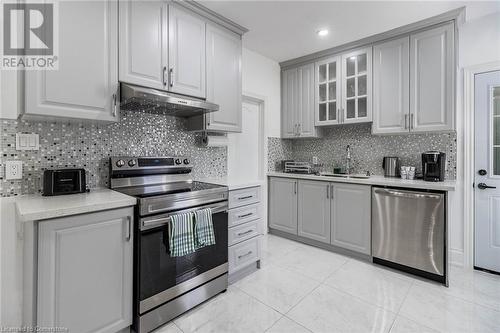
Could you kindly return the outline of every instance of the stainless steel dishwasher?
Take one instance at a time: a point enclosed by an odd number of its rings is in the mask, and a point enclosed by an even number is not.
[[[446,195],[441,192],[419,191],[405,190],[389,188],[372,187],[372,250],[373,262],[377,263],[435,280],[447,285],[446,258]]]

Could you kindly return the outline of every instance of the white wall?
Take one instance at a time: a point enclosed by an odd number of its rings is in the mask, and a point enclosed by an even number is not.
[[[457,190],[452,194],[450,228],[450,250],[451,254],[450,261],[455,264],[459,265],[463,265],[464,261],[464,228],[465,224],[473,225],[473,221],[464,220],[463,212],[464,198],[464,147],[464,127],[462,122],[463,116],[463,69],[467,67],[496,61],[500,61],[500,12],[492,14],[471,20],[459,27],[459,51],[458,60],[459,74],[457,78]]]

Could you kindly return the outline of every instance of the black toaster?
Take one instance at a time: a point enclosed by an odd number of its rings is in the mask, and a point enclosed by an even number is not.
[[[68,194],[83,193],[87,191],[86,186],[86,177],[84,169],[55,169],[53,170],[45,170],[43,174],[43,189],[42,194],[45,196],[51,196]]]

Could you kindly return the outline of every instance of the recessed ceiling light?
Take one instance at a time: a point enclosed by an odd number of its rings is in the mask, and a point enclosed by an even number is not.
[[[328,29],[321,29],[317,31],[317,35],[321,37],[328,35],[329,32]]]
[[[356,60],[356,56],[352,56],[351,55],[350,60]]]

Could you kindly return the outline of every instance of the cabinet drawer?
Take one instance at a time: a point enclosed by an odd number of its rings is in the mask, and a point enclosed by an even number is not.
[[[261,237],[259,236],[229,247],[228,251],[229,269],[230,274],[247,266],[260,259]]]
[[[261,220],[255,220],[229,229],[228,234],[228,244],[231,245],[238,243],[256,236],[260,234],[260,228]]]
[[[242,206],[259,202],[260,200],[260,185],[255,187],[247,188],[231,191],[229,193],[229,209]]]
[[[257,204],[253,204],[229,210],[229,217],[228,226],[231,227],[245,223],[254,220],[261,218],[260,209],[260,203],[255,203]]]

